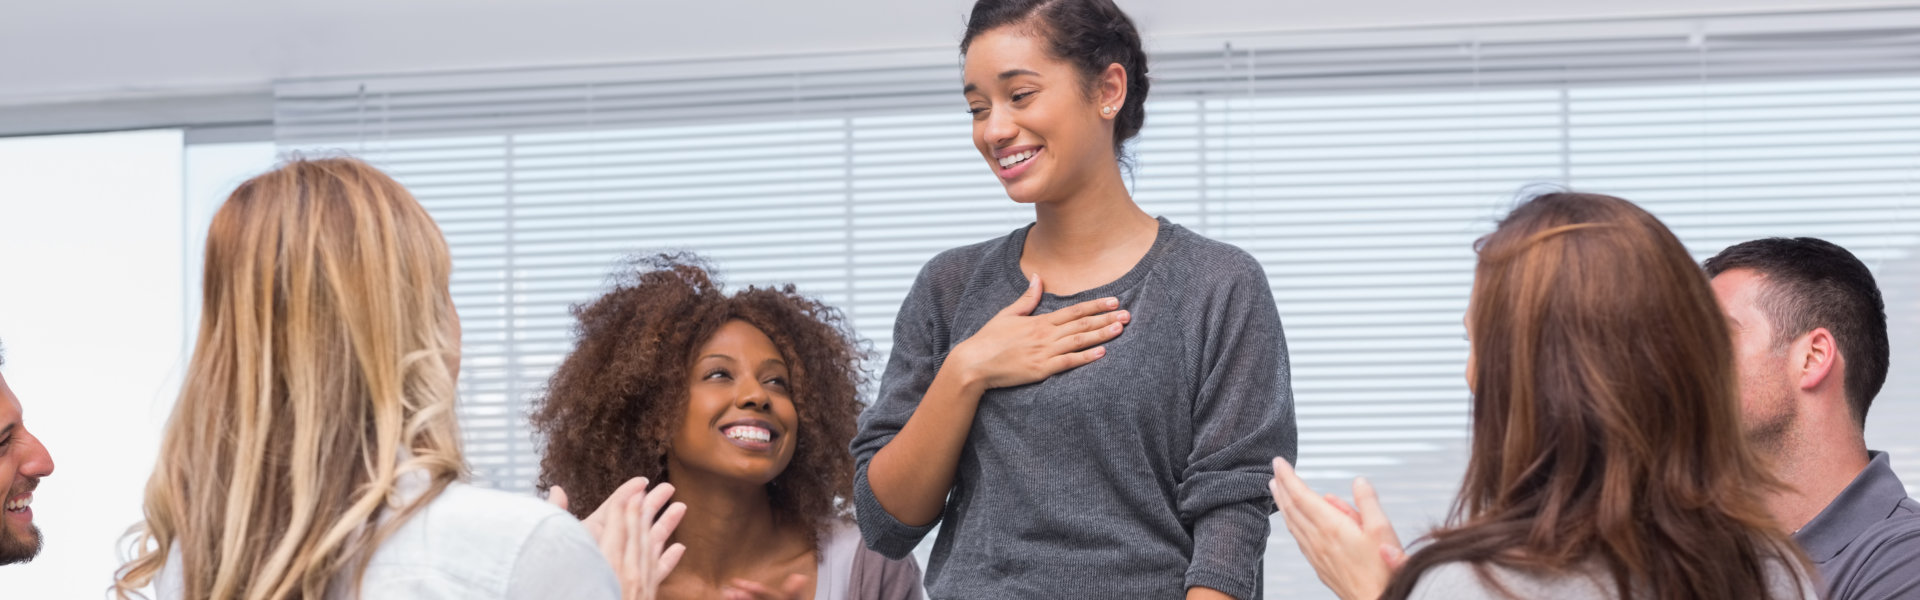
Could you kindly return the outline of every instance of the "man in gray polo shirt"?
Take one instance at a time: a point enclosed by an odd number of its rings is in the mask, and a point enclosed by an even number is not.
[[[1733,332],[1747,439],[1773,462],[1776,475],[1791,488],[1768,494],[1765,500],[1776,520],[1789,529],[1816,564],[1831,600],[1920,599],[1920,504],[1910,499],[1884,453],[1865,448],[1864,419],[1889,370],[1889,350],[1884,303],[1868,268],[1844,248],[1813,238],[1770,238],[1734,245],[1704,263]]]

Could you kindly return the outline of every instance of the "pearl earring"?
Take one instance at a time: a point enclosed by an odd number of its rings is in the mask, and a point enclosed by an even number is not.
[[[1110,115],[1114,112],[1114,108],[1110,106],[1106,107],[1103,107],[1103,114]]]

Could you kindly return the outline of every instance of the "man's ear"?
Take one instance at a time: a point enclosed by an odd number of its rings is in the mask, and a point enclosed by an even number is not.
[[[1827,328],[1814,328],[1793,345],[1798,358],[1798,386],[1803,391],[1810,391],[1829,385],[1838,387],[1841,382],[1840,357],[1837,341]]]

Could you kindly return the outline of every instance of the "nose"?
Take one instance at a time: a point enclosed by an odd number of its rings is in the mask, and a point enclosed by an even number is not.
[[[748,410],[767,410],[770,406],[769,397],[763,383],[756,380],[746,379],[741,383],[736,396],[735,407]]]
[[[39,478],[48,476],[53,473],[55,466],[50,453],[38,439],[30,434],[26,434],[21,441],[25,442],[21,448],[26,454],[25,460],[21,465],[20,474],[28,477]]]
[[[1019,127],[1015,124],[1010,111],[1002,109],[989,111],[983,123],[982,130],[983,140],[988,149],[1005,147],[1012,144],[1019,134]]]

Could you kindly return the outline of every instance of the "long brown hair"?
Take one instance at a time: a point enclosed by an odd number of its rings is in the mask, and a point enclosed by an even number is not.
[[[1624,598],[1640,596],[1663,599],[1766,598],[1782,567],[1799,579],[1809,568],[1805,558],[1766,512],[1756,493],[1781,485],[1742,441],[1729,330],[1704,274],[1677,238],[1652,215],[1619,197],[1554,192],[1518,206],[1480,246],[1469,316],[1474,365],[1473,439],[1465,479],[1450,520],[1394,576],[1383,598],[1406,598],[1423,572],[1441,563],[1470,562],[1486,577],[1489,564],[1549,575],[1603,568]]]
[[[163,567],[180,573],[184,597],[259,600],[321,597],[335,584],[357,592],[357,577],[381,541],[465,472],[453,407],[458,325],[449,297],[450,255],[436,224],[404,188],[379,171],[354,159],[296,160],[240,185],[215,216],[208,234],[202,315],[195,349],[145,494],[145,519],[134,528],[134,556],[117,573],[114,592],[123,599],[151,582]],[[397,489],[402,473],[419,473],[425,492],[415,495]]]

